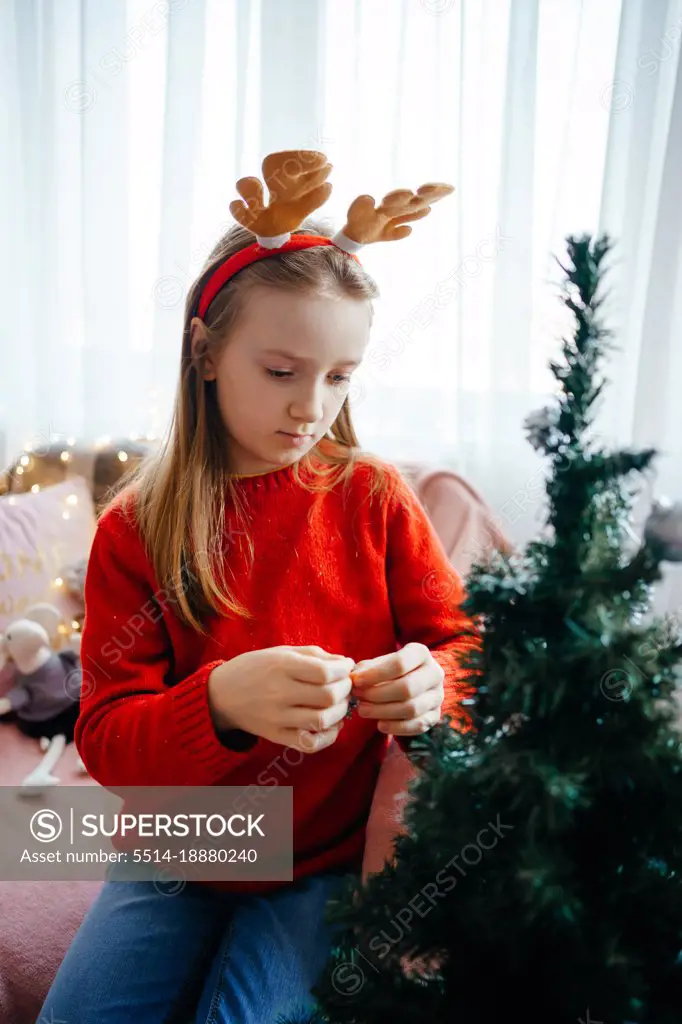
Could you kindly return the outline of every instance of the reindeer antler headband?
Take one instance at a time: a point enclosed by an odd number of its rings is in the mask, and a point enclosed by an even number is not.
[[[267,207],[264,203],[263,184],[257,177],[242,178],[235,184],[241,199],[231,202],[230,211],[236,221],[255,235],[256,241],[228,258],[211,273],[203,285],[196,304],[197,315],[203,319],[212,301],[228,281],[244,267],[258,260],[284,252],[320,246],[333,245],[358,262],[356,252],[373,242],[398,240],[412,233],[408,223],[429,215],[432,204],[453,192],[455,187],[444,183],[427,183],[415,191],[400,189],[387,193],[377,208],[371,195],[361,195],[352,202],[348,210],[346,225],[332,238],[307,234],[292,234],[309,214],[324,204],[331,194],[332,186],[325,181],[333,168],[324,154],[316,151],[285,151],[270,154],[263,160],[262,172],[270,194]]]

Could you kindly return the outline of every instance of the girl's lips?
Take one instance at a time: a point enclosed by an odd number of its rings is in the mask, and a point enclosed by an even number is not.
[[[311,435],[293,435],[283,431],[278,431],[278,434],[288,439],[288,443],[292,444],[296,446],[301,446],[308,440],[313,436]]]

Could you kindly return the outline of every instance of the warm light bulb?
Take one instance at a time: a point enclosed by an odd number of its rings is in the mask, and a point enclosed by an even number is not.
[[[23,467],[20,465],[16,467],[16,474],[18,475],[22,475],[24,471]]]
[[[38,484],[34,484],[31,488],[31,492],[33,493],[37,493],[40,491],[40,487]]]
[[[74,620],[73,619],[71,625],[73,630],[77,630],[76,631],[80,629],[80,626],[78,622]]]
[[[125,462],[128,460],[128,453],[124,451],[119,451],[117,456],[120,462]]]
[[[29,456],[27,455],[23,455],[20,460],[21,465],[25,467],[29,465],[30,461],[31,461]]]
[[[57,577],[54,581],[54,586],[59,588],[63,586],[63,580],[61,577]]]
[[[71,457],[71,453],[65,450],[63,451],[62,451],[60,455],[60,459],[64,462],[68,462],[69,461]]]

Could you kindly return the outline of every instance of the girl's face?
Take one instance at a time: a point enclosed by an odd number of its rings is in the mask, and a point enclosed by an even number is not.
[[[296,461],[325,436],[337,417],[347,393],[352,372],[360,364],[369,339],[370,307],[368,300],[292,293],[257,285],[246,297],[244,308],[222,351],[216,357],[207,356],[205,379],[215,381],[220,412],[230,439],[233,472],[241,474],[265,473]],[[196,317],[192,323],[192,347],[202,338],[203,322]],[[307,435],[297,442],[290,435]]]

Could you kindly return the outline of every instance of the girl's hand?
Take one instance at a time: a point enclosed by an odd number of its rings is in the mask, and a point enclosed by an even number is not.
[[[208,679],[208,701],[214,723],[218,730],[239,729],[281,745],[309,753],[314,753],[334,743],[344,722],[351,688],[349,673],[354,664],[353,659],[330,653],[318,646],[281,646],[242,653],[212,670]]]
[[[429,648],[420,643],[413,642],[407,644],[399,651],[358,663],[350,674],[359,699],[358,712],[362,717],[376,718],[378,730],[391,734],[408,736],[422,733],[439,722],[444,695],[444,670],[433,657]]]

